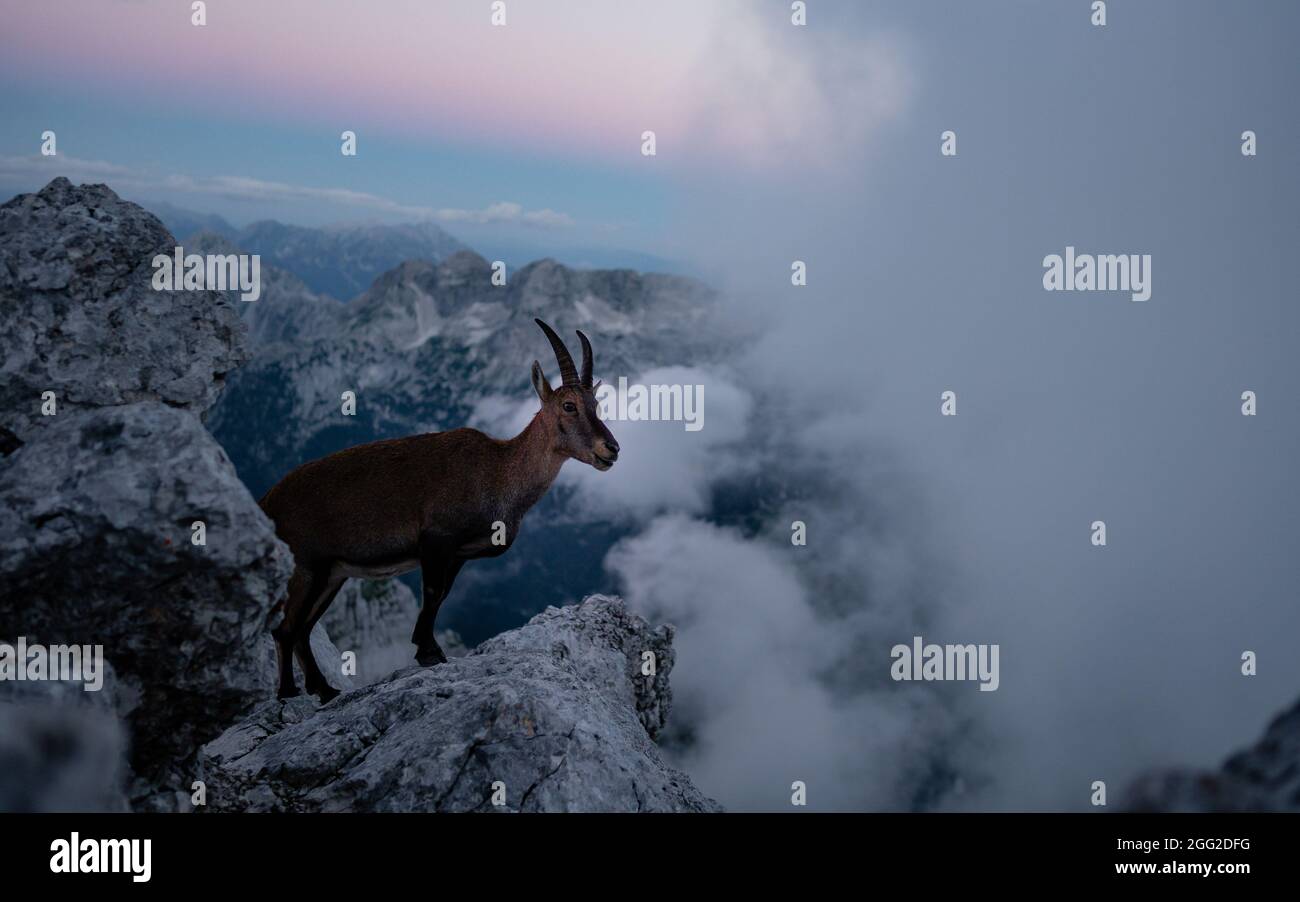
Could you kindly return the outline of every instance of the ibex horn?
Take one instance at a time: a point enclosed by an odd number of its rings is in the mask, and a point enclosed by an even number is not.
[[[553,349],[559,366],[563,384],[570,385],[581,385],[573,360],[564,344],[557,334],[544,322],[539,319],[534,319],[539,327],[543,330]]]
[[[591,345],[587,337],[581,330],[575,330],[580,340],[582,347],[582,362],[580,378],[582,387],[589,389],[592,387],[593,363],[593,357]]]

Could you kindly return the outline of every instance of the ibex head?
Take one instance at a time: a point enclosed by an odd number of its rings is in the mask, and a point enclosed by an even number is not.
[[[597,414],[595,388],[592,384],[592,348],[586,336],[578,330],[583,352],[581,375],[567,349],[557,334],[543,321],[535,319],[552,345],[561,373],[562,383],[558,389],[552,389],[538,361],[532,363],[532,383],[542,403],[540,415],[548,420],[559,442],[558,450],[564,455],[588,464],[601,471],[610,469],[618,457],[619,445]]]

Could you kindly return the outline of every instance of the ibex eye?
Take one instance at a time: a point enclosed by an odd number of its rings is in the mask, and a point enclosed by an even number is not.
[[[564,411],[568,413],[576,413],[576,406],[574,403],[566,401],[562,406]]]

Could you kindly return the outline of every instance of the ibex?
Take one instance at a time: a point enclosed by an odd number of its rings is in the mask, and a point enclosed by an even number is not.
[[[324,677],[309,647],[311,631],[349,577],[386,578],[421,567],[423,588],[422,606],[412,636],[418,662],[427,667],[447,661],[434,636],[435,618],[465,560],[502,555],[511,545],[524,515],[546,493],[566,459],[573,458],[605,472],[618,460],[619,444],[598,416],[592,379],[592,348],[586,336],[579,330],[583,356],[580,374],[559,335],[538,318],[558,362],[563,384],[553,390],[537,360],[532,363],[531,379],[542,406],[522,432],[510,440],[497,440],[469,427],[368,443],[296,467],[258,502],[292,552],[295,564],[280,624],[272,630],[278,653],[280,699],[297,695],[292,662],[295,653],[305,674],[307,691],[326,703],[339,694]]]

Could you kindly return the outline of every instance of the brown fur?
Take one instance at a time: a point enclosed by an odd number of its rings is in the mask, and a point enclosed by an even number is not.
[[[433,637],[433,622],[464,561],[503,554],[512,543],[524,515],[547,491],[566,459],[573,458],[605,471],[618,457],[619,446],[597,415],[590,375],[590,349],[584,335],[584,371],[579,377],[557,336],[539,321],[551,340],[567,382],[553,390],[534,361],[532,381],[543,405],[526,428],[512,439],[499,441],[469,427],[360,445],[302,465],[287,475],[264,496],[259,505],[274,522],[277,535],[292,549],[295,565],[280,625],[273,630],[279,654],[280,698],[296,695],[291,654],[296,654],[306,676],[307,690],[327,702],[337,694],[320,671],[309,647],[310,632],[349,576],[384,578],[421,566],[423,585],[422,608],[412,637],[420,664],[433,665],[447,660]],[[492,543],[495,522],[505,525],[505,545]]]

